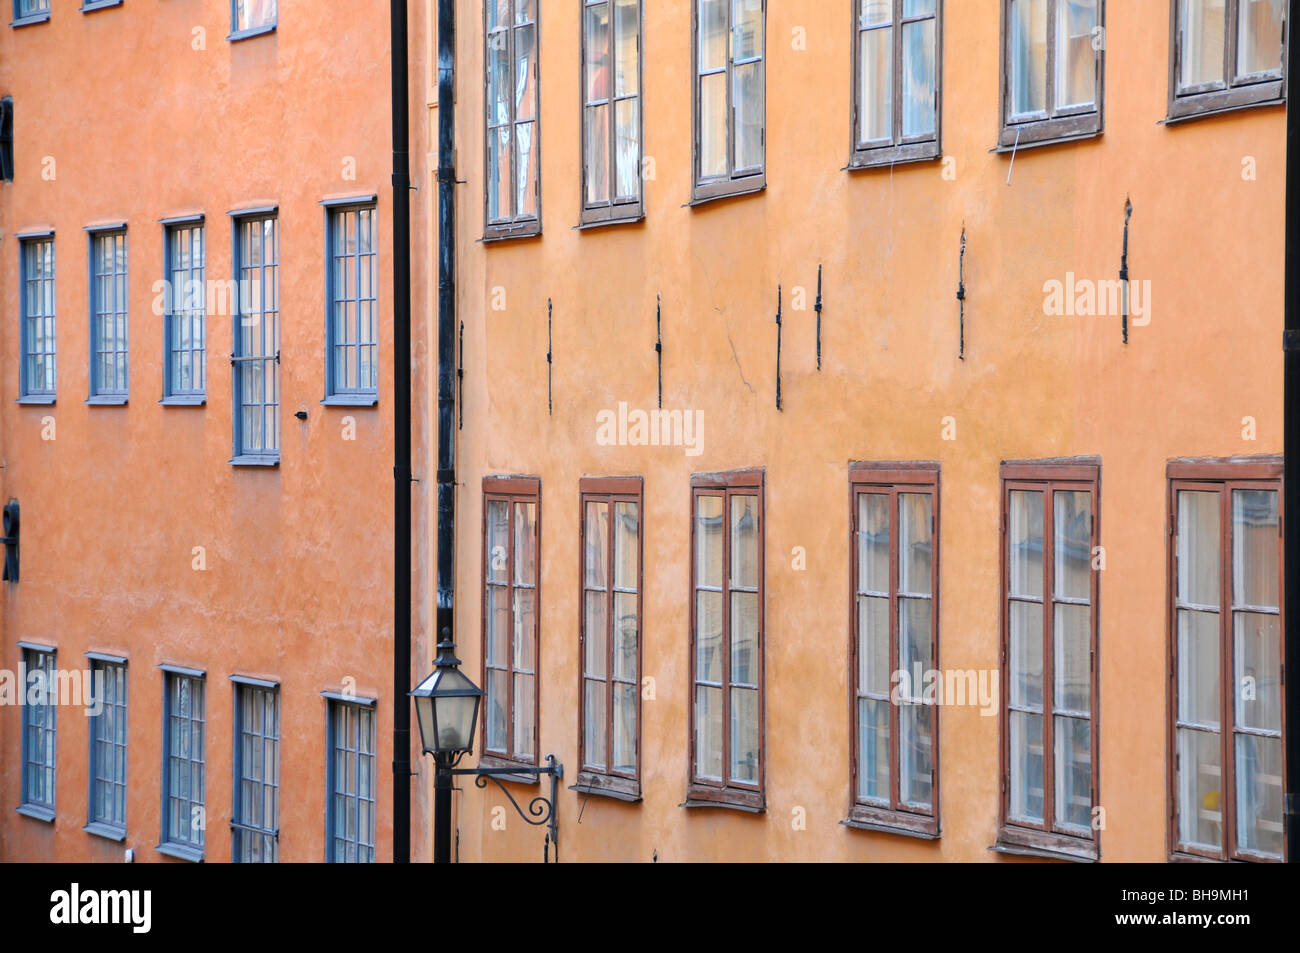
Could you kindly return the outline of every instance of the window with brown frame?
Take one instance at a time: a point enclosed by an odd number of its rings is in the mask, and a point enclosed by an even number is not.
[[[642,44],[642,9],[640,0],[581,0],[583,17],[582,34],[583,71],[582,172],[582,226],[634,221],[643,217],[641,161],[643,121],[641,110]]]
[[[1285,101],[1286,39],[1286,0],[1170,0],[1171,33],[1168,121],[1174,122],[1246,107],[1280,104]]]
[[[765,35],[766,0],[692,0],[694,91],[694,165],[692,205],[726,196],[755,192],[765,188],[765,114],[766,110]]]
[[[539,651],[538,619],[540,531],[540,480],[530,478],[484,478],[483,610],[484,756],[480,762],[503,764],[536,764],[539,703],[537,681]]]
[[[865,168],[938,157],[940,150],[939,135],[943,0],[853,0],[854,21],[853,40],[854,81],[853,86],[852,155],[849,168]]]
[[[999,139],[999,150],[1095,136],[1102,131],[1105,44],[1104,23],[1105,0],[1003,0],[1002,79],[1002,126]]]
[[[938,464],[857,464],[851,468],[851,580],[853,599],[851,611],[850,660],[853,737],[851,755],[851,806],[847,826],[933,837],[938,836],[938,705],[922,691],[929,672],[938,671]]]
[[[1001,821],[997,849],[1013,853],[1046,853],[1088,860],[1099,858],[1099,838],[1092,813],[1098,802],[1098,692],[1096,662],[1098,642],[1099,565],[1098,561],[1100,465],[1091,459],[1002,464],[1002,643],[1001,647],[1002,737]]]
[[[763,515],[764,477],[760,470],[694,476],[692,480],[690,662],[690,778],[686,806],[732,807],[755,812],[765,810],[763,745],[764,727],[764,538]]]
[[[640,698],[640,639],[642,608],[642,539],[641,535],[642,483],[640,478],[583,479],[580,483],[580,545],[582,556],[582,613],[580,627],[582,671],[579,744],[581,769],[576,788],[586,793],[604,794],[622,800],[639,800]]]
[[[485,241],[538,235],[541,231],[541,185],[539,91],[539,0],[484,0],[485,72]]]
[[[1282,861],[1284,853],[1283,662],[1282,618],[1282,461],[1278,457],[1233,461],[1175,461],[1168,466],[1170,494],[1169,599],[1169,794],[1171,859],[1196,858],[1226,861]]]

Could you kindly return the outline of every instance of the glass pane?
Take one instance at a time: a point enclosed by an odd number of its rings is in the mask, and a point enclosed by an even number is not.
[[[696,585],[721,588],[723,580],[723,545],[722,496],[701,496],[696,498]]]
[[[764,43],[763,0],[732,0],[733,18],[736,34],[733,53],[733,60],[740,61],[757,58],[763,55]]]
[[[858,703],[859,726],[858,781],[858,798],[865,800],[888,803],[890,799],[890,788],[889,701],[861,698]]]
[[[728,49],[727,35],[728,0],[698,0],[699,67],[701,71],[725,68],[727,63]]]
[[[695,773],[697,777],[714,780],[722,780],[722,689],[697,685],[696,690],[695,723],[696,755]]]
[[[699,156],[700,167],[699,173],[702,178],[724,176],[728,175],[727,140],[727,82],[725,72],[700,77]]]
[[[1055,774],[1054,807],[1056,825],[1087,833],[1091,828],[1092,795],[1091,790],[1091,726],[1089,720],[1063,717],[1056,717],[1054,723],[1054,770]]]
[[[1281,858],[1283,842],[1283,753],[1281,739],[1238,734],[1236,741],[1236,787],[1237,841],[1239,848]]]
[[[638,687],[634,684],[614,684],[614,711],[612,769],[622,773],[634,773],[636,769],[636,704]]]
[[[589,205],[608,202],[610,198],[609,178],[610,166],[608,148],[609,138],[608,105],[588,106],[583,113],[586,126],[586,177],[587,189],[586,200]]]
[[[530,672],[534,670],[535,659],[536,615],[536,591],[531,589],[515,589],[514,594],[514,649],[513,662],[516,669]]]
[[[913,698],[919,698],[923,690],[925,673],[933,667],[931,663],[932,604],[929,599],[899,599],[899,668],[907,672],[911,680]]]
[[[902,110],[903,137],[915,137],[934,134],[936,108],[935,19],[931,19],[903,25],[902,71],[903,75]]]
[[[1010,23],[1010,53],[1008,66],[1009,82],[1009,111],[1012,117],[1044,112],[1046,107],[1047,45],[1048,41],[1047,0],[1012,0]]]
[[[635,199],[641,195],[639,167],[641,151],[640,136],[639,101],[635,99],[620,100],[616,106],[616,180],[617,196],[621,199]]]
[[[585,593],[585,619],[584,638],[585,642],[584,663],[584,672],[588,677],[603,678],[607,677],[608,633],[607,601],[608,597],[605,592],[589,592]]]
[[[913,808],[929,808],[931,804],[932,770],[932,707],[927,705],[905,705],[899,707],[899,744],[899,796],[902,803]]]
[[[1220,725],[1220,662],[1221,640],[1219,614],[1179,609],[1177,613],[1178,656],[1177,661],[1178,698],[1177,715],[1180,721],[1216,728]]]
[[[1057,24],[1058,28],[1056,59],[1056,106],[1060,108],[1075,107],[1094,103],[1096,99],[1096,54],[1093,48],[1093,32],[1097,25],[1097,0],[1058,0]]]
[[[639,550],[638,546],[639,520],[638,504],[621,502],[615,505],[615,515],[614,583],[617,588],[624,590],[637,590],[639,583]]]
[[[1053,637],[1054,643],[1054,685],[1053,706],[1055,710],[1086,714],[1090,713],[1091,681],[1090,661],[1091,645],[1091,607],[1057,603],[1055,609]]]
[[[732,591],[731,640],[731,681],[736,684],[757,685],[758,675],[759,609],[758,594]]]
[[[602,681],[585,680],[584,685],[585,693],[584,728],[585,759],[587,766],[600,770],[605,769],[606,759],[606,683]]]
[[[932,522],[931,499],[928,494],[899,494],[899,592],[912,595],[932,595]]]
[[[614,640],[613,673],[616,678],[633,681],[637,679],[637,638],[638,634],[637,595],[619,592],[614,595],[615,616],[613,630]]]
[[[935,11],[935,0],[904,0],[903,5],[903,16],[907,18],[924,15],[934,15]]]
[[[1178,538],[1177,542],[1178,602],[1185,604],[1217,608],[1220,604],[1220,498],[1217,492],[1183,491],[1178,493]]]
[[[885,594],[891,592],[890,577],[890,527],[889,498],[886,494],[872,494],[858,495],[858,591]]]
[[[731,692],[730,776],[732,780],[757,784],[759,768],[759,695],[757,689],[733,688]]]
[[[1091,600],[1091,494],[1087,492],[1057,491],[1054,495],[1054,552],[1055,596],[1064,599]]]
[[[893,0],[859,0],[859,27],[864,28],[877,25],[893,23]]]
[[[757,506],[757,496],[732,496],[730,505],[731,565],[730,585],[735,587],[757,590],[759,583],[759,530]]]
[[[502,751],[506,750],[506,733],[507,677],[505,673],[489,669],[487,673],[487,747],[493,750]]]
[[[696,613],[696,657],[695,680],[720,683],[722,679],[722,617],[723,597],[720,592],[700,591],[696,593],[697,604]]]
[[[1043,594],[1044,517],[1043,493],[1035,491],[1011,491],[1010,496],[1010,518],[1008,548],[1010,563],[1010,584],[1011,594],[1018,596],[1041,598]]]
[[[638,94],[639,89],[639,33],[640,29],[639,10],[639,0],[615,0],[615,95],[620,97]]]
[[[514,722],[513,743],[514,753],[532,758],[534,743],[534,717],[535,713],[534,688],[534,676],[516,674],[514,685]]]
[[[486,54],[488,77],[488,126],[493,127],[510,123],[510,64],[508,54],[508,39],[505,31],[489,35]]]
[[[1010,639],[1009,676],[1011,681],[1010,690],[1010,699],[1013,706],[1041,709],[1043,702],[1043,608],[1040,604],[1011,601],[1009,605]]]
[[[1013,711],[1009,713],[1010,739],[1010,794],[1009,815],[1012,820],[1042,823],[1044,798],[1043,722],[1042,715]]]
[[[1263,73],[1280,74],[1282,65],[1282,26],[1286,4],[1280,0],[1239,0],[1239,9],[1237,75],[1242,76]]]
[[[514,29],[514,70],[512,79],[514,84],[513,97],[515,106],[514,117],[515,121],[536,119],[536,83],[534,62],[536,54],[536,26],[530,25]]]
[[[590,103],[608,100],[611,94],[610,85],[611,80],[610,15],[608,2],[586,7],[586,101]]]
[[[514,581],[516,585],[536,585],[536,556],[535,527],[536,503],[514,503]]]
[[[1235,613],[1234,618],[1234,661],[1237,727],[1281,732],[1282,693],[1281,678],[1282,649],[1280,616],[1251,613]]]
[[[516,154],[517,170],[515,208],[517,217],[535,216],[537,211],[537,194],[536,183],[537,171],[535,137],[536,123],[529,122],[516,125]]]
[[[608,557],[609,504],[602,502],[589,502],[586,506],[585,551],[585,587],[589,589],[604,589],[608,583],[607,561]]]
[[[509,220],[512,216],[511,171],[511,131],[508,125],[488,134],[489,164],[487,188],[488,202],[488,217],[490,221]]]
[[[881,597],[858,597],[859,623],[858,659],[859,663],[858,688],[860,692],[887,697],[890,691],[891,672],[889,658],[889,599]]]
[[[735,114],[735,169],[740,170],[762,168],[764,153],[765,90],[763,62],[759,61],[735,66],[733,74],[734,78],[733,103]]]
[[[488,562],[487,577],[490,582],[503,583],[507,582],[508,553],[508,503],[500,500],[490,500],[487,504]]]
[[[1224,55],[1226,32],[1226,0],[1179,0],[1180,8],[1179,37],[1180,87],[1208,85],[1222,85],[1224,81]]]
[[[515,8],[515,24],[537,21],[536,0],[514,0]]]
[[[893,79],[892,28],[885,27],[862,32],[859,37],[859,140],[865,142],[892,139],[892,91]]]
[[[1233,571],[1233,605],[1277,609],[1279,605],[1280,562],[1279,493],[1268,490],[1237,490],[1232,493]]]
[[[1177,729],[1177,783],[1179,840],[1182,844],[1219,850],[1223,843],[1221,750],[1219,734],[1187,729]]]

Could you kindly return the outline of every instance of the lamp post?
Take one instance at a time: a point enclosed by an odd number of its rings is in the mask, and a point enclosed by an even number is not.
[[[434,671],[409,693],[414,700],[424,753],[433,756],[435,765],[434,863],[449,863],[451,859],[451,804],[452,778],[457,775],[474,775],[476,787],[484,788],[490,778],[505,793],[523,820],[534,826],[546,825],[549,829],[544,859],[549,858],[549,846],[557,841],[557,824],[555,813],[557,783],[563,776],[563,767],[549,754],[543,767],[476,768],[460,769],[455,767],[465,755],[472,752],[479,705],[485,693],[460,670],[449,629],[443,628]],[[539,796],[529,801],[527,814],[501,782],[500,776],[549,775],[551,779],[550,799]]]

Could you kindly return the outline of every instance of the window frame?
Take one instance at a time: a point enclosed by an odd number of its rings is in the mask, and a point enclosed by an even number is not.
[[[25,700],[22,708],[20,754],[20,795],[17,813],[42,822],[53,823],[56,817],[57,785],[57,651],[55,647],[18,642],[25,677],[20,687]],[[26,675],[33,670],[31,663],[39,659],[39,670],[46,674],[46,703],[36,706],[27,703],[26,697],[29,687]],[[33,769],[48,773],[48,800],[34,800],[29,796]],[[50,760],[37,762],[33,758],[30,735],[39,731],[48,744]],[[32,715],[37,708],[44,709],[44,720],[40,725],[32,723]]]
[[[483,478],[481,589],[481,681],[485,695],[480,714],[483,743],[479,762],[481,766],[503,768],[519,767],[534,768],[539,762],[540,739],[541,654],[540,635],[542,560],[541,542],[542,514],[541,480],[533,477],[489,477]],[[490,550],[488,512],[492,501],[504,501],[507,506],[507,556],[506,575],[511,619],[510,632],[513,641],[514,623],[515,560],[516,556],[514,510],[517,503],[536,504],[533,530],[534,560],[533,667],[533,736],[531,758],[512,751],[515,732],[514,682],[516,674],[513,642],[508,646],[506,732],[506,751],[489,748],[488,710],[491,699],[488,693],[489,646],[488,642]],[[506,775],[506,780],[527,784],[540,784],[538,775]]]
[[[620,201],[616,198],[617,140],[617,120],[613,79],[617,65],[616,54],[615,11],[617,0],[578,0],[580,11],[580,56],[579,75],[580,141],[580,227],[634,223],[645,218],[644,137],[644,75],[644,0],[635,0],[637,7],[637,94],[622,99],[636,99],[638,116],[638,149],[636,163],[638,194],[634,202]],[[587,8],[600,3],[608,3],[610,11],[611,82],[609,99],[610,197],[607,202],[592,204],[588,203],[588,135],[586,119],[587,101]]]
[[[233,691],[232,723],[232,790],[230,814],[231,863],[259,862],[276,863],[280,861],[281,805],[282,786],[281,782],[283,734],[281,694],[279,682],[230,675]],[[269,736],[263,732],[245,731],[242,703],[246,692],[263,694],[263,726],[267,699],[274,700],[275,742],[275,779],[271,783],[265,778],[266,759],[263,745],[262,778],[248,778],[244,777],[243,742],[245,734],[266,741]],[[264,810],[267,787],[275,788],[275,808],[274,827],[261,826],[242,820],[244,806],[241,787],[244,779],[258,785],[260,805],[259,811]],[[259,845],[264,852],[269,840],[271,859],[242,860],[242,839],[245,835],[251,838],[261,838]]]
[[[18,277],[20,334],[19,403],[49,405],[57,402],[58,353],[57,340],[57,254],[54,232],[41,234],[19,235],[19,270]],[[27,365],[29,357],[52,357],[54,370],[54,384],[47,389],[32,389]],[[52,314],[30,315],[29,308],[28,282],[50,281]],[[50,320],[53,338],[50,351],[32,352],[28,321],[33,320]],[[27,269],[33,249],[49,244],[51,275],[48,279],[28,277]]]
[[[725,69],[727,97],[727,129],[726,146],[728,171],[725,177],[704,178],[701,173],[702,151],[702,132],[699,11],[702,0],[690,0],[691,7],[692,107],[692,188],[690,205],[695,206],[719,199],[752,194],[765,190],[767,186],[767,157],[766,142],[768,98],[767,15],[768,0],[762,0],[763,38],[762,50],[758,60],[763,66],[763,126],[762,130],[763,160],[759,170],[740,174],[735,168],[735,113],[732,96],[734,85],[733,75],[736,64],[733,57],[734,23],[734,0],[725,0],[728,20],[726,63]]]
[[[122,780],[100,778],[97,773],[99,769],[98,747],[101,742],[99,731],[105,711],[88,717],[88,778],[87,823],[83,829],[86,833],[121,843],[126,839],[129,802],[129,696],[128,663],[125,658],[94,653],[87,653],[93,688],[96,673],[100,671],[121,670],[121,701],[101,700],[105,708],[110,705],[121,710],[117,713],[122,722],[123,740],[119,745],[115,739],[104,742],[113,748],[115,754],[120,750],[122,765]],[[96,792],[100,780],[113,786],[122,788],[123,807],[120,825],[115,817],[102,818],[96,815]],[[105,682],[111,677],[106,673]]]
[[[201,406],[205,405],[208,380],[207,367],[207,348],[208,326],[206,283],[207,277],[208,240],[205,217],[199,216],[163,220],[165,295],[163,321],[163,394],[159,403],[165,406]],[[202,261],[186,270],[187,281],[200,281],[204,289],[198,309],[177,308],[178,294],[173,279],[176,273],[172,239],[185,231],[199,231],[201,240]],[[172,362],[185,349],[190,353],[192,368],[199,367],[203,385],[196,388],[178,389],[172,386]],[[198,343],[187,349],[179,348],[173,328],[173,319],[182,318],[191,322],[191,339],[193,343],[193,322],[197,321],[200,331]],[[183,303],[187,301],[185,289],[181,289],[179,300]],[[193,235],[191,235],[191,255],[193,255]]]
[[[325,365],[324,369],[325,395],[321,403],[328,406],[373,407],[379,403],[379,343],[380,315],[379,292],[379,244],[378,205],[376,197],[325,204]],[[370,296],[362,299],[359,280],[363,256],[359,243],[355,255],[336,255],[334,241],[338,231],[338,217],[356,215],[359,235],[361,212],[370,212],[372,232],[371,251],[367,254],[372,261],[373,273]],[[348,348],[360,379],[359,361],[360,347],[373,347],[374,386],[347,388],[338,386],[335,370],[334,353],[340,347]],[[357,339],[351,343],[336,341],[335,308],[340,302],[350,302],[356,310],[353,330]],[[350,261],[356,281],[356,297],[339,299],[334,265],[339,261]],[[362,301],[370,302],[372,310],[373,341],[363,342],[360,335],[360,305]]]
[[[1079,861],[1097,861],[1100,857],[1102,832],[1093,826],[1090,809],[1090,837],[1057,830],[1055,811],[1055,710],[1053,694],[1055,674],[1054,618],[1056,569],[1054,544],[1055,520],[1054,498],[1057,491],[1090,493],[1091,521],[1089,556],[1090,582],[1090,769],[1091,809],[1100,805],[1100,759],[1101,711],[1099,686],[1100,666],[1100,571],[1093,567],[1093,554],[1101,541],[1101,463],[1096,457],[1076,459],[1002,462],[1000,474],[999,661],[999,727],[1000,783],[998,839],[995,849],[1005,853],[1055,857]],[[1010,597],[1010,493],[1017,491],[1038,492],[1043,498],[1043,674],[1042,718],[1043,722],[1043,824],[1010,819],[1011,788],[1010,715],[1010,615],[1007,608]]]
[[[907,18],[903,16],[903,0],[890,0],[894,8],[891,23],[893,34],[892,52],[893,114],[891,118],[891,143],[868,146],[860,139],[861,91],[861,38],[860,13],[862,0],[850,0],[851,74],[850,158],[848,170],[856,170],[938,159],[942,153],[943,53],[944,0],[935,0],[935,130],[932,136],[904,138],[902,134],[902,101],[899,92],[902,88],[902,25],[928,19],[930,15]]]
[[[325,694],[326,708],[326,757],[325,862],[330,863],[365,862],[376,862],[377,817],[377,770],[378,750],[377,702],[373,699],[345,697]],[[356,838],[350,839],[336,831],[334,805],[337,797],[357,807]],[[336,756],[340,752],[349,752],[354,759],[353,792],[335,790],[339,781]],[[350,736],[341,747],[335,720],[336,714],[349,711],[356,720],[345,727]],[[362,758],[368,758],[370,765],[370,795],[367,799],[360,794],[359,771]],[[363,840],[360,817],[360,804],[367,800],[370,806],[368,842]],[[351,860],[339,857],[336,841],[346,842],[359,856]],[[363,725],[368,720],[369,753],[361,751]],[[363,847],[369,851],[369,858],[361,861],[359,854]],[[355,741],[356,748],[345,747],[347,741]]]
[[[38,0],[44,3],[44,8],[25,14],[21,12],[23,0],[13,0],[12,7],[13,17],[10,26],[14,28],[48,22],[51,16],[51,0]]]
[[[89,391],[86,403],[92,406],[120,406],[129,403],[130,380],[130,250],[127,226],[121,222],[103,226],[87,227],[88,245],[88,279],[87,296],[89,315],[89,332],[87,344],[89,355],[88,381]],[[121,237],[122,251],[125,263],[122,271],[98,272],[96,258],[101,243]],[[97,287],[100,279],[111,279],[115,283],[120,276],[125,286],[123,311],[99,311],[102,301]],[[123,386],[105,387],[98,370],[98,360],[102,354],[120,354],[125,356],[124,381],[119,382],[115,370],[113,384]],[[114,332],[111,351],[98,351],[98,330],[104,317],[110,316],[115,319],[121,313],[125,329],[124,339],[120,342]]]
[[[1058,5],[1067,0],[1047,0],[1048,36],[1045,67],[1046,73],[1044,96],[1047,106],[1045,115],[1037,118],[1028,118],[1013,122],[1010,112],[1012,97],[1010,70],[1011,10],[1014,0],[1001,0],[1002,14],[1001,21],[1000,112],[998,145],[995,152],[1009,152],[1030,147],[1078,141],[1098,137],[1104,133],[1106,44],[1099,50],[1095,50],[1096,96],[1093,108],[1066,107],[1062,109],[1054,104],[1055,68],[1058,51]],[[1097,0],[1097,27],[1104,39],[1106,27],[1106,0]]]
[[[240,28],[238,24],[238,0],[231,0],[231,17],[230,22],[231,26],[227,41],[235,42],[275,32],[278,28],[278,1],[274,20],[254,27]]]
[[[579,654],[578,734],[579,774],[575,788],[585,794],[605,795],[618,800],[641,801],[641,760],[643,731],[641,685],[643,666],[644,600],[644,504],[643,477],[621,478],[583,478],[579,484]],[[615,537],[613,522],[614,507],[619,503],[635,503],[637,507],[637,622],[636,667],[632,684],[635,690],[635,767],[632,773],[614,771],[611,766],[613,746],[613,686],[615,682],[613,660],[614,599],[615,589],[613,577]],[[610,528],[605,555],[608,575],[605,593],[607,613],[605,695],[606,766],[600,769],[588,766],[586,758],[586,648],[587,630],[585,609],[587,536],[586,510],[589,503],[607,503],[610,507]]]
[[[1179,13],[1185,0],[1170,0],[1170,28],[1169,79],[1166,124],[1173,124],[1239,110],[1286,104],[1290,33],[1287,19],[1288,8],[1283,9],[1283,28],[1281,76],[1276,78],[1263,74],[1251,74],[1243,81],[1235,74],[1239,51],[1239,0],[1225,0],[1224,63],[1224,82],[1221,88],[1212,87],[1181,92],[1179,87],[1182,47],[1180,42]]]
[[[766,605],[766,530],[765,471],[760,468],[725,473],[697,474],[691,476],[688,514],[690,519],[688,685],[687,732],[688,736],[687,791],[683,808],[727,808],[756,813],[766,811],[766,692],[765,687]],[[758,533],[758,616],[757,620],[758,768],[755,784],[730,779],[730,691],[732,684],[730,665],[731,591],[730,502],[733,496],[751,496],[757,499]],[[696,737],[697,547],[698,497],[720,495],[723,500],[723,512],[727,525],[722,553],[723,577],[722,591],[724,659],[721,663],[723,699],[721,714],[722,780],[702,779],[696,775]]]
[[[489,2],[482,3],[484,87],[484,114],[483,139],[484,185],[483,203],[484,243],[536,237],[542,234],[542,196],[543,190],[542,140],[541,41],[542,0],[532,0],[536,6],[535,20],[516,23],[516,11],[519,0],[508,0],[509,25],[503,29],[507,38],[507,60],[510,64],[511,88],[515,83],[516,59],[514,55],[515,34],[521,26],[533,25],[535,41],[533,64],[535,97],[533,119],[522,122],[533,125],[533,150],[535,169],[536,214],[521,216],[515,206],[518,193],[516,152],[517,128],[521,124],[517,117],[517,105],[512,94],[509,103],[510,116],[506,126],[510,129],[511,155],[511,217],[494,222],[489,213],[490,204],[489,187],[492,182],[490,160],[490,139],[496,126],[492,125],[490,92],[491,60],[489,55],[491,38],[488,16]]]
[[[166,855],[193,862],[200,862],[204,859],[206,844],[206,827],[199,827],[195,839],[177,838],[170,824],[170,811],[173,794],[170,783],[170,769],[172,760],[187,763],[192,783],[195,766],[199,767],[201,782],[196,798],[192,788],[189,797],[174,797],[176,801],[188,804],[186,816],[192,818],[195,805],[206,814],[206,790],[207,772],[206,675],[201,671],[171,666],[160,666],[163,680],[163,710],[160,834],[160,842],[156,850]],[[171,730],[173,719],[187,721],[192,745],[195,726],[199,726],[201,748],[196,757],[192,747],[189,757],[181,757],[173,751]],[[188,717],[174,713],[173,688],[183,680],[191,683],[191,711]],[[194,685],[199,686],[199,704],[194,706]]]
[[[905,806],[899,796],[899,705],[890,704],[890,805],[886,807],[860,799],[858,786],[860,725],[859,702],[861,696],[859,646],[859,546],[857,541],[859,498],[865,494],[889,495],[890,503],[890,611],[889,656],[891,673],[898,671],[899,627],[899,538],[898,496],[923,493],[930,496],[932,521],[930,670],[939,670],[941,529],[940,498],[941,467],[938,461],[909,463],[853,463],[849,472],[849,681],[850,747],[849,812],[844,824],[849,827],[937,840],[940,834],[940,720],[941,704],[931,705],[931,806],[928,812]]]
[[[232,257],[234,278],[231,330],[232,338],[231,366],[232,432],[232,458],[229,464],[236,466],[278,467],[281,458],[283,438],[283,408],[281,363],[282,305],[280,293],[281,249],[279,211],[277,206],[269,208],[242,210],[231,214],[233,237]],[[244,227],[252,223],[274,221],[275,262],[271,264],[249,265],[249,269],[258,269],[261,306],[256,313],[261,321],[273,313],[275,317],[275,354],[242,354],[241,334],[245,315],[245,303],[242,299],[245,248],[242,234]],[[262,397],[266,402],[258,404],[264,415],[268,406],[277,407],[275,448],[244,450],[245,436],[243,426],[243,363],[262,361],[274,375],[275,402],[269,400],[266,373],[263,378]],[[266,275],[268,267],[275,269],[275,311],[266,310]]]
[[[1265,489],[1277,493],[1279,522],[1278,549],[1281,689],[1285,692],[1285,521],[1284,462],[1280,456],[1210,459],[1199,458],[1170,461],[1166,466],[1167,504],[1166,662],[1168,677],[1166,716],[1167,853],[1169,861],[1285,863],[1288,849],[1283,836],[1281,858],[1241,850],[1237,845],[1236,812],[1236,692],[1225,689],[1237,681],[1229,676],[1234,664],[1233,618],[1236,608],[1233,589],[1232,492],[1242,489]],[[1216,853],[1180,843],[1178,821],[1178,658],[1177,600],[1178,493],[1197,490],[1220,493],[1220,512],[1229,518],[1220,522],[1220,638],[1218,646],[1220,657],[1220,768],[1223,773],[1223,848]],[[1284,753],[1287,733],[1286,707],[1283,703],[1280,710],[1281,739]],[[1282,760],[1282,789],[1287,792],[1286,756]]]

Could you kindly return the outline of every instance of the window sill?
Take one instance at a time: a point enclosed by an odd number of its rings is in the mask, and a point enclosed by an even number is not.
[[[53,824],[56,816],[55,811],[51,808],[39,805],[29,804],[23,804],[16,808],[16,812],[21,815],[43,823]]]
[[[540,237],[542,233],[540,220],[519,222],[512,226],[508,224],[487,226],[483,237],[481,241],[486,244],[503,242],[514,240]]]
[[[1203,94],[1199,96],[1188,96],[1175,99],[1162,123],[1166,125],[1179,125],[1196,120],[1262,108],[1286,105],[1286,98],[1278,84],[1273,84],[1274,89],[1256,98],[1243,97],[1239,99],[1229,98],[1215,99],[1213,94]]]
[[[684,207],[695,208],[723,200],[758,194],[765,191],[767,187],[766,177],[764,173],[722,183],[712,183],[696,187],[690,200]]]
[[[93,836],[120,843],[126,840],[126,828],[120,828],[98,822],[92,822],[83,827],[83,831]]]
[[[191,846],[172,843],[159,844],[155,849],[160,853],[173,858],[194,863],[204,863],[204,852],[200,849]]]
[[[1096,862],[1099,858],[1099,846],[1097,841],[1049,832],[1002,826],[997,841],[989,850],[1014,855],[1080,862]]]
[[[29,15],[19,18],[15,18],[10,25],[12,28],[16,28],[49,22],[50,18],[50,11],[46,11]]]
[[[679,807],[690,809],[710,808],[735,810],[757,814],[766,812],[764,795],[760,791],[713,787],[694,783],[688,786],[686,799]]]
[[[989,152],[993,154],[1010,154],[1036,148],[1070,144],[1100,138],[1102,134],[1100,129],[1084,132],[1071,134],[1051,135],[1044,137],[1026,138],[1022,136],[1018,145],[1015,140],[1014,127],[1009,142],[1001,142]]]
[[[618,211],[611,213],[608,209],[598,210],[585,210],[581,213],[579,224],[573,227],[574,230],[587,231],[611,226],[630,225],[641,223],[645,221],[645,213],[642,204],[638,204],[617,207]]]
[[[498,756],[485,754],[481,756],[478,764],[478,768],[505,769],[533,769],[538,767],[532,763],[519,761]],[[540,786],[540,776],[529,773],[520,773],[522,774],[493,775],[498,780],[509,783],[536,786]]]
[[[853,829],[905,836],[926,840],[938,840],[940,836],[939,827],[937,818],[856,804],[851,809],[848,817],[839,823]]]
[[[319,402],[322,406],[333,407],[376,407],[380,401],[377,394],[339,394],[327,397]]]
[[[854,152],[845,170],[850,171],[890,168],[899,165],[933,161],[940,157],[939,142],[935,141],[903,144],[896,146],[888,146],[872,149],[861,149]]]
[[[583,770],[579,775],[576,783],[570,786],[569,789],[585,795],[599,796],[629,803],[636,803],[642,800],[639,780],[607,775]]]
[[[229,465],[236,467],[261,468],[278,468],[280,463],[280,455],[239,455],[228,461]]]
[[[179,395],[165,397],[158,402],[160,406],[175,407],[202,407],[206,405],[206,397],[201,395]]]
[[[20,405],[35,406],[52,406],[56,404],[56,399],[55,395],[29,395],[17,399],[16,403]]]
[[[82,3],[81,12],[87,13],[123,5],[124,0],[91,0]]]
[[[128,397],[124,395],[102,395],[88,398],[85,402],[86,405],[91,406],[118,407],[128,405]]]
[[[228,41],[233,43],[273,33],[277,30],[278,20],[277,23],[259,27],[242,30],[232,31],[226,38]]]

